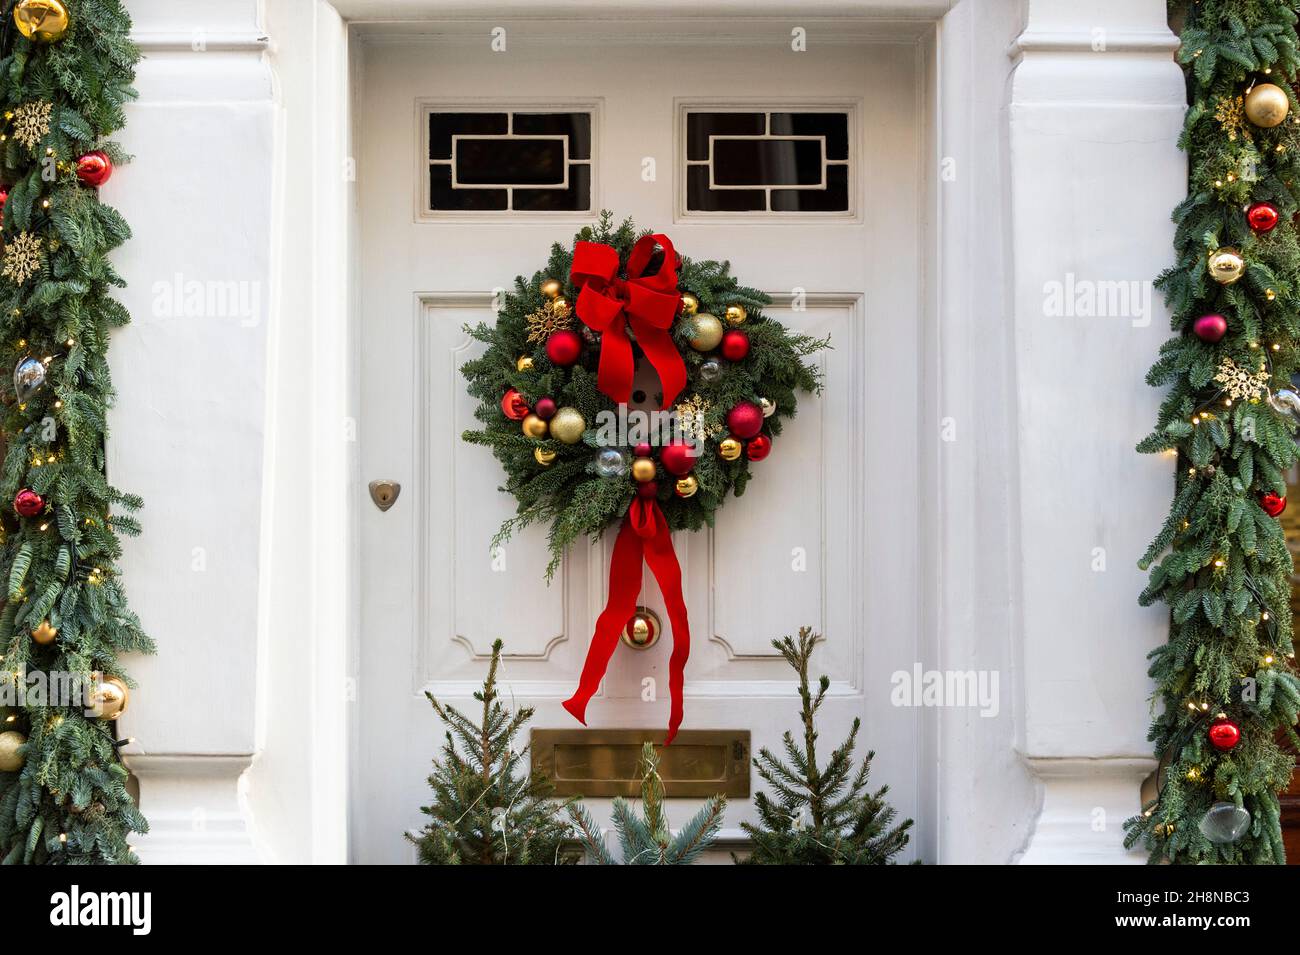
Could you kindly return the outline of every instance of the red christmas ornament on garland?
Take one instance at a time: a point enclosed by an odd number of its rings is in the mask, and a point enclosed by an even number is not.
[[[97,150],[83,155],[77,160],[76,173],[81,182],[92,187],[100,187],[109,179],[113,171],[113,165],[107,154]]]
[[[1279,216],[1277,208],[1268,202],[1258,202],[1251,205],[1247,210],[1246,214],[1249,225],[1256,234],[1261,234],[1269,232],[1278,224]]]
[[[1271,517],[1276,517],[1284,511],[1287,503],[1286,498],[1271,492],[1268,492],[1261,495],[1258,501],[1263,510]]]
[[[748,355],[750,348],[750,342],[746,333],[737,329],[731,329],[724,334],[721,343],[721,352],[729,361],[741,361]]]
[[[501,399],[501,407],[503,412],[509,420],[521,421],[528,415],[530,410],[522,394],[513,388],[509,388]]]
[[[762,427],[763,417],[761,410],[757,405],[751,402],[740,402],[727,413],[727,427],[731,434],[740,439],[748,439],[758,434]]]
[[[1200,317],[1193,323],[1193,333],[1202,340],[1209,343],[1215,343],[1221,340],[1228,330],[1228,324],[1226,318],[1218,314],[1208,314]]]
[[[9,195],[7,187],[0,187],[0,227],[3,227],[3,211],[4,207],[7,202]]]
[[[547,356],[553,364],[563,367],[567,367],[576,363],[581,353],[582,341],[577,333],[568,329],[560,329],[551,334],[546,343]]]
[[[45,506],[45,501],[41,495],[30,489],[22,489],[16,495],[13,503],[14,509],[21,517],[33,517],[41,513]]]
[[[534,410],[534,413],[543,420],[550,420],[556,413],[557,409],[557,405],[554,399],[550,397],[543,397],[537,400]]]
[[[770,454],[772,446],[771,440],[767,435],[759,434],[749,441],[746,447],[746,454],[748,459],[755,462],[763,460]]]
[[[1207,732],[1208,740],[1214,748],[1220,751],[1229,751],[1237,745],[1241,737],[1240,726],[1225,717],[1220,717],[1212,722]]]
[[[666,470],[678,477],[688,474],[693,468],[698,455],[695,449],[689,444],[685,442],[676,442],[666,445],[661,452],[661,462]]]

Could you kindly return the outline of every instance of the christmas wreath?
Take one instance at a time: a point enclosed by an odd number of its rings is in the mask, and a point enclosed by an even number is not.
[[[624,628],[636,612],[644,559],[660,582],[675,640],[670,665],[670,742],[682,717],[681,686],[690,640],[679,570],[669,532],[710,525],[728,493],[742,494],[756,466],[771,453],[784,419],[796,413],[796,392],[820,390],[820,370],[806,360],[829,341],[791,332],[761,310],[772,301],[760,291],[737,283],[728,263],[679,257],[667,235],[637,232],[630,219],[615,227],[608,211],[594,225],[578,232],[572,250],[556,242],[544,269],[516,282],[499,309],[497,322],[466,329],[487,351],[463,366],[483,429],[464,432],[465,441],[490,446],[507,473],[504,490],[517,498],[517,512],[492,539],[495,547],[521,527],[549,521],[550,578],[569,544],[622,522],[611,563],[609,600],[597,623],[578,692],[564,705],[580,722]]]

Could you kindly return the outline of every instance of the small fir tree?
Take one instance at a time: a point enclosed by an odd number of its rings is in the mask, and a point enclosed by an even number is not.
[[[483,706],[482,722],[477,724],[453,707],[442,705],[429,693],[425,693],[447,730],[441,760],[435,760],[428,781],[434,796],[432,804],[421,809],[431,820],[418,836],[407,836],[418,848],[421,863],[431,865],[537,865],[568,864],[577,860],[575,854],[564,847],[571,833],[561,814],[564,805],[552,801],[553,784],[539,771],[520,772],[528,757],[528,746],[516,752],[513,739],[535,711],[528,706],[511,713],[499,702],[496,680],[503,643],[498,639],[493,645],[491,663],[482,690],[473,695]]]
[[[804,626],[796,639],[786,636],[772,643],[798,673],[804,735],[801,749],[789,731],[783,735],[787,764],[764,748],[754,762],[759,774],[774,790],[774,798],[761,791],[753,797],[760,824],[742,823],[742,828],[752,838],[754,850],[744,863],[773,865],[886,864],[908,844],[911,818],[891,827],[897,812],[884,801],[888,786],[872,793],[867,790],[870,764],[875,752],[869,752],[857,772],[853,773],[853,752],[861,721],[855,718],[847,740],[833,751],[824,769],[817,761],[815,717],[829,688],[829,679],[822,675],[815,697],[809,690],[808,662],[820,635]]]
[[[658,772],[659,759],[653,743],[645,742],[642,751],[642,815],[638,816],[629,801],[620,797],[613,800],[613,819],[621,850],[621,865],[683,865],[692,863],[716,838],[726,804],[724,797],[719,795],[710,798],[702,809],[674,836],[669,829],[663,805],[664,787]],[[620,864],[609,852],[603,834],[584,807],[575,803],[567,807],[590,863],[604,865]]]

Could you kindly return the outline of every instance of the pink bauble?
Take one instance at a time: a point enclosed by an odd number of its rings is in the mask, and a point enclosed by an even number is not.
[[[1215,343],[1222,339],[1228,330],[1227,320],[1220,314],[1208,314],[1200,317],[1194,322],[1193,331],[1196,336],[1206,342]]]
[[[557,410],[556,402],[551,397],[543,397],[538,399],[533,410],[536,415],[543,420],[550,420],[555,414]]]
[[[697,456],[697,451],[693,446],[685,442],[674,442],[663,447],[660,456],[664,469],[679,477],[688,474],[693,469]]]
[[[547,355],[551,362],[558,366],[570,366],[576,362],[581,352],[582,342],[577,332],[567,329],[556,330],[547,340],[546,345]]]
[[[737,438],[746,439],[753,437],[760,431],[764,420],[761,410],[757,405],[751,402],[741,402],[732,408],[727,414],[727,425],[731,434]]]

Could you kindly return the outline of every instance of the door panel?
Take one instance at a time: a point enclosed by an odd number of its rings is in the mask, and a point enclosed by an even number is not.
[[[709,48],[665,39],[620,45],[580,36],[529,43],[515,35],[507,60],[477,40],[361,38],[356,131],[360,205],[361,453],[363,476],[398,479],[404,492],[388,513],[366,508],[362,522],[362,621],[353,814],[354,857],[359,861],[409,861],[401,834],[420,825],[428,764],[442,735],[422,692],[467,709],[495,638],[505,640],[504,693],[513,703],[535,705],[534,728],[578,726],[558,705],[573,691],[605,593],[613,532],[569,554],[547,587],[545,527],[525,529],[494,553],[488,543],[514,506],[491,452],[458,438],[475,420],[458,367],[477,351],[462,326],[493,319],[492,294],[543,264],[552,241],[567,242],[589,216],[570,213],[429,214],[424,109],[591,109],[594,205],[667,233],[690,257],[729,259],[739,278],[774,295],[770,313],[793,328],[831,337],[833,348],[818,356],[827,383],[821,395],[806,395],[742,497],[727,499],[713,530],[675,535],[693,628],[683,729],[749,729],[755,748],[778,746],[781,732],[798,727],[793,674],[770,645],[773,638],[811,624],[825,636],[813,666],[832,680],[820,730],[828,753],[858,716],[864,722],[861,747],[880,750],[872,779],[889,785],[900,812],[916,815],[919,738],[916,711],[889,706],[889,674],[910,668],[918,658],[917,410],[923,373],[919,303],[924,110],[921,55],[912,41],[828,46],[813,58],[721,38]],[[852,211],[823,217],[687,213],[683,203],[685,110],[703,104],[715,110],[843,110],[849,114]],[[667,719],[667,663],[672,640],[640,653],[621,646],[587,715],[592,726],[663,730]],[[725,834],[753,815],[746,800],[728,808]],[[641,601],[663,611],[658,589],[647,570]],[[683,822],[698,801],[682,800],[669,817]],[[658,685],[657,699],[642,699],[647,677]],[[609,801],[590,800],[598,819]]]

